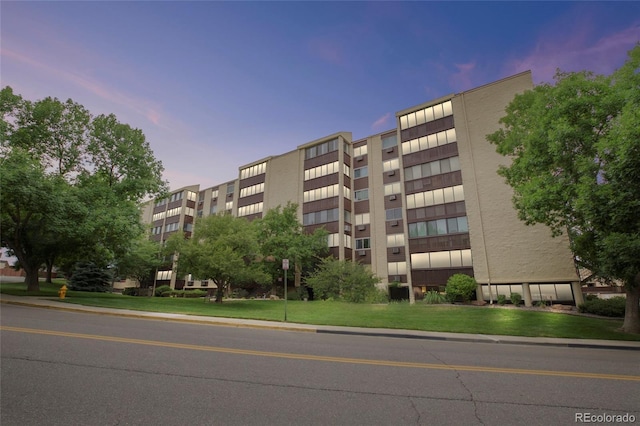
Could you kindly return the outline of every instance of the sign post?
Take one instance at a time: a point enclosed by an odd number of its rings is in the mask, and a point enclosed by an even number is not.
[[[282,268],[284,271],[284,320],[286,323],[287,319],[287,289],[288,285],[287,278],[287,272],[289,268],[289,259],[283,259],[282,262]]]

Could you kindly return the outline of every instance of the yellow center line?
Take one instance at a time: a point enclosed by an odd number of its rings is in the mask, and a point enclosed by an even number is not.
[[[96,335],[6,326],[0,326],[0,330],[36,334],[123,343],[171,348],[255,356],[315,361],[396,367],[441,370],[515,374],[597,379],[632,381],[640,381],[640,376],[595,373],[587,372],[578,372],[489,367],[462,365],[449,365],[409,362],[378,360],[299,354],[250,350],[188,344],[174,343],[158,341]]]

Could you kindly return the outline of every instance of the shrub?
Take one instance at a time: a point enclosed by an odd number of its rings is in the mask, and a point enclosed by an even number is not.
[[[623,297],[615,297],[607,299],[602,299],[598,298],[594,299],[587,299],[584,304],[579,305],[579,311],[582,313],[586,313],[603,316],[612,317],[624,317],[625,311],[626,299]]]
[[[296,300],[301,300],[300,297],[300,293],[297,291],[292,291],[292,290],[288,288],[287,295],[287,300],[293,301]]]
[[[194,289],[192,290],[185,290],[183,294],[185,298],[197,298],[206,296],[207,292],[203,290],[198,289]]]
[[[138,296],[139,292],[138,291],[139,289],[135,287],[128,287],[123,290],[123,295],[134,296]]]
[[[386,291],[382,290],[383,289],[376,288],[376,289],[367,294],[367,296],[365,302],[374,304],[387,303],[389,302],[389,297]]]
[[[106,292],[110,291],[111,285],[111,280],[112,276],[110,272],[105,269],[99,267],[92,263],[79,263],[74,270],[72,277],[68,280],[68,289],[76,291],[99,292]]]
[[[510,296],[511,303],[515,306],[517,306],[521,303],[522,299],[522,296],[518,293],[512,293]]]
[[[366,301],[370,293],[376,290],[376,284],[380,279],[374,275],[367,266],[351,261],[337,260],[333,258],[325,258],[320,264],[316,270],[307,278],[306,282],[307,286],[311,287],[315,298],[319,298],[325,300],[329,299],[342,300],[355,303],[361,303]]]
[[[547,307],[547,302],[543,300],[541,300],[536,302],[535,306],[538,307],[544,308]]]
[[[477,289],[477,281],[471,276],[464,274],[455,274],[447,280],[446,291],[447,299],[451,302],[461,299],[465,302],[470,300],[474,291]]]
[[[161,297],[164,292],[171,291],[171,287],[168,285],[162,285],[157,287],[156,287],[154,296],[155,295],[157,297]]]
[[[497,297],[497,303],[500,305],[505,305],[507,300],[505,295],[503,294],[499,294]]]
[[[445,302],[446,300],[445,296],[440,293],[434,290],[430,290],[425,294],[424,298],[424,302],[427,304],[441,304]]]

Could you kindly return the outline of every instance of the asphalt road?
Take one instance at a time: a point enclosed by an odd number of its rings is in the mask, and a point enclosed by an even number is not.
[[[528,424],[553,425],[575,424],[576,415],[631,415],[640,425],[640,359],[637,351],[455,342],[364,336],[355,336],[215,326],[75,313],[3,304],[1,308],[0,342],[1,346],[0,420],[2,425],[403,425],[407,424],[496,425]]]

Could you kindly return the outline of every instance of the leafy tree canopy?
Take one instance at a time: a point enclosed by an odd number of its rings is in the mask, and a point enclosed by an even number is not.
[[[266,268],[274,278],[281,273],[281,259],[289,259],[293,268],[294,264],[297,272],[306,269],[311,269],[315,259],[326,255],[328,250],[327,243],[327,231],[322,228],[318,228],[311,234],[305,233],[302,225],[299,221],[297,215],[298,204],[288,203],[284,208],[280,206],[270,210],[260,219],[253,221],[252,225],[256,227],[256,233],[260,246],[260,251],[264,257],[273,260],[273,262],[266,262]]]
[[[179,233],[172,235],[167,241],[167,251],[174,253],[179,253],[177,259],[177,273],[182,276],[190,274],[196,279],[211,279],[217,286],[217,302],[221,303],[224,292],[230,284],[254,281],[260,283],[268,283],[269,277],[264,272],[259,261],[259,249],[254,227],[250,226],[246,219],[236,217],[226,214],[209,216],[199,219],[194,227],[194,231],[190,239],[185,239],[183,234]]]
[[[515,97],[506,110],[506,116],[501,119],[503,128],[488,136],[488,140],[496,145],[499,153],[512,159],[511,164],[498,170],[514,190],[513,201],[521,219],[529,224],[540,223],[548,225],[554,236],[567,231],[577,261],[601,277],[623,281],[626,289],[627,303],[623,330],[640,334],[640,319],[638,309],[640,292],[640,44],[629,53],[629,60],[610,76],[596,75],[589,72],[557,73],[555,85],[543,84]]]
[[[86,260],[105,266],[129,250],[130,242],[143,233],[138,205],[145,197],[160,195],[166,191],[166,183],[161,179],[162,164],[155,159],[141,131],[118,122],[114,115],[93,117],[83,106],[70,100],[63,102],[53,97],[33,102],[24,99],[5,86],[0,92],[0,176],[2,187],[0,194],[0,217],[2,228],[2,245],[18,258],[20,264],[25,268],[28,291],[39,290],[37,271],[45,263],[48,267],[63,262],[69,266],[79,260]]]

